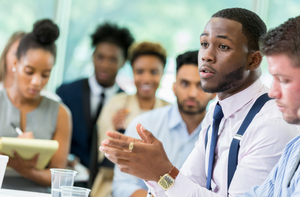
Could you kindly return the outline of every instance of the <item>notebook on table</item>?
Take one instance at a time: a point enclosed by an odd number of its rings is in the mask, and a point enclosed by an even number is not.
[[[0,140],[0,153],[7,155],[12,158],[14,157],[13,153],[11,152],[16,151],[20,156],[20,157],[26,160],[32,159],[36,154],[40,154],[37,162],[36,169],[41,170],[45,169],[54,154],[57,150],[59,146],[59,145],[58,141],[54,140],[31,139],[18,138],[2,137],[1,137]]]

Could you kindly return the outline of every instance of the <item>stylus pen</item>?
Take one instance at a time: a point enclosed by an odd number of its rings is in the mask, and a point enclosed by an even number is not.
[[[23,133],[21,129],[13,124],[12,122],[11,125],[14,129],[18,135],[22,135]]]
[[[149,188],[148,191],[147,197],[152,197],[151,190]]]

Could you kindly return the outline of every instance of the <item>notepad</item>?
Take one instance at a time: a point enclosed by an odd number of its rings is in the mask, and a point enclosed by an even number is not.
[[[59,145],[58,141],[54,140],[31,139],[18,138],[2,137],[1,137],[0,140],[0,151],[1,153],[13,158],[14,156],[12,152],[12,151],[16,151],[20,156],[21,157],[26,160],[31,159],[37,154],[39,154],[39,157],[37,162],[36,169],[40,170],[45,169],[54,154],[57,150],[59,146]]]

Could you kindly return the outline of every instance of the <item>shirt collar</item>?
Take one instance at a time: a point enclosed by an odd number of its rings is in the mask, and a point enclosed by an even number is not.
[[[94,75],[90,77],[89,77],[88,81],[90,88],[92,94],[96,96],[100,96],[103,91],[104,88],[97,82],[95,75]],[[116,83],[112,86],[107,88],[105,88],[105,94],[115,94],[118,90],[119,88],[117,84]]]
[[[170,109],[169,120],[168,124],[169,130],[171,130],[173,129],[183,122],[182,118],[179,112],[178,106],[177,104],[173,104],[171,110]]]
[[[222,108],[224,115],[225,120],[237,111],[242,107],[253,99],[257,97],[258,97],[259,93],[263,87],[263,84],[260,78],[251,85],[245,89],[221,101],[219,99],[217,95],[217,100],[216,105],[219,101],[219,103]]]

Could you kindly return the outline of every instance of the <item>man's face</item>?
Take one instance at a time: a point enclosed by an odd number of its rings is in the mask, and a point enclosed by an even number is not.
[[[192,64],[184,64],[178,71],[176,77],[176,82],[174,83],[173,90],[177,98],[177,101],[179,108],[180,111],[187,114],[196,114],[200,113],[205,112],[208,102],[214,97],[213,94],[204,92],[201,87],[200,79],[197,66],[196,66]]]
[[[297,112],[300,107],[300,69],[299,65],[296,65],[296,61],[291,59],[290,57],[284,54],[277,54],[275,55],[267,56],[267,60],[269,67],[269,71],[273,76],[273,83],[270,91],[269,96],[276,99],[276,103],[279,109],[283,114],[284,119],[291,124],[300,124],[300,117],[297,116]]]
[[[201,47],[198,56],[198,63],[201,81],[203,90],[207,92],[217,93],[222,92],[237,92],[245,82],[247,76],[249,72],[246,69],[248,58],[248,51],[247,38],[242,32],[242,24],[235,21],[221,18],[214,18],[209,21],[200,37],[200,41]]]
[[[119,69],[124,65],[125,61],[123,53],[123,50],[118,46],[114,44],[106,42],[102,42],[97,45],[93,55],[93,59],[95,70],[95,75],[98,82],[98,83],[104,87],[109,87],[115,84],[115,78]]]

